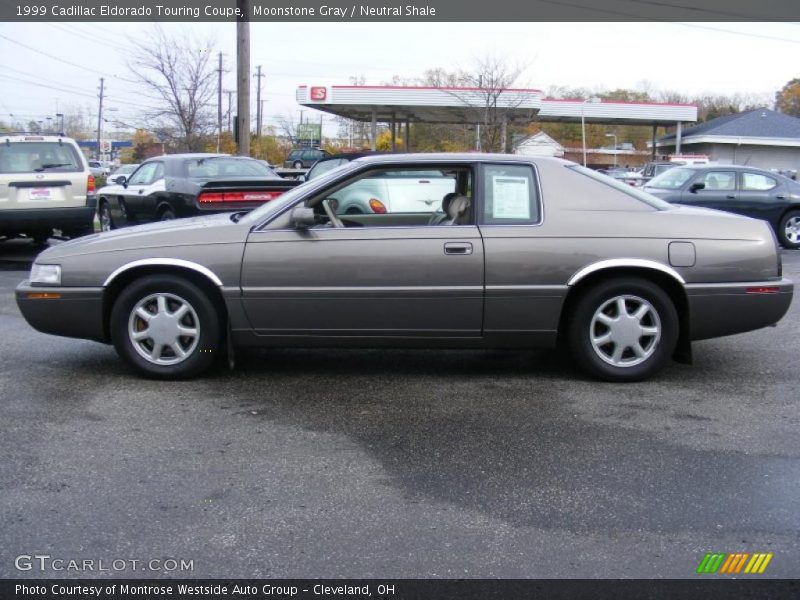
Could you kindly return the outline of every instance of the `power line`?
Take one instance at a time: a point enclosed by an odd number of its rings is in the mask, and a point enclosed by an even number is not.
[[[139,82],[103,72],[90,68],[84,65],[80,65],[28,45],[13,39],[1,33],[0,37],[10,42],[37,53],[52,59],[82,70],[83,71],[89,71],[99,75],[113,78],[118,80],[125,81],[129,83],[138,84]]]

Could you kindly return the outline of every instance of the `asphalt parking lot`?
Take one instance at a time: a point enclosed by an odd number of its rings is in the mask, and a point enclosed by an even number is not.
[[[774,552],[765,576],[797,577],[800,572],[800,403],[798,388],[800,309],[796,301],[779,327],[695,344],[694,366],[672,365],[654,380],[638,384],[602,384],[587,380],[566,359],[549,352],[422,351],[263,351],[241,358],[238,368],[192,382],[166,383],[143,380],[128,372],[110,346],[38,334],[24,322],[14,302],[13,289],[24,276],[32,254],[29,244],[0,241],[0,411],[0,577],[74,577],[93,573],[17,571],[16,556],[45,553],[59,559],[193,560],[190,577],[692,577],[705,552]],[[800,282],[800,252],[783,252],[785,275]],[[126,569],[117,574],[153,577],[171,573]]]

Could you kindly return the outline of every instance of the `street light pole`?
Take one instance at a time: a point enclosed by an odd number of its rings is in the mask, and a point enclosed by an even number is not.
[[[617,135],[613,133],[608,133],[607,132],[606,137],[613,137],[614,139],[614,154],[613,152],[614,160],[614,167],[618,166],[617,165],[617,150],[618,146],[617,141]]]

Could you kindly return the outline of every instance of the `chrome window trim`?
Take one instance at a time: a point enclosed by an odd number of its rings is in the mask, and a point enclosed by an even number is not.
[[[591,274],[605,269],[625,267],[646,268],[659,271],[669,275],[684,286],[686,283],[683,277],[676,271],[672,268],[659,262],[645,259],[627,258],[617,258],[604,260],[590,264],[582,268],[574,274],[568,281],[567,285],[572,286]]]
[[[216,285],[222,287],[223,283],[215,273],[206,267],[197,263],[185,260],[172,258],[153,258],[137,260],[127,263],[114,270],[104,282],[103,287],[110,285],[117,276],[133,268],[144,266],[175,266],[190,269],[203,275]]]
[[[470,167],[474,171],[477,181],[478,173],[483,162],[479,160],[461,159],[447,160],[422,158],[418,160],[410,161],[393,162],[389,161],[385,162],[381,161],[360,163],[358,158],[349,163],[359,165],[349,172],[349,176],[356,176],[375,168],[401,168],[406,165],[423,164],[433,164],[462,165]],[[251,233],[263,231],[273,221],[298,205],[296,202],[277,213],[268,217],[264,221],[257,223],[251,227]],[[319,185],[308,190],[307,194],[297,202],[304,202],[328,187],[335,188],[339,182],[330,185]],[[519,161],[513,164],[531,165],[535,167],[533,163]],[[425,227],[423,226],[406,226],[410,227]]]

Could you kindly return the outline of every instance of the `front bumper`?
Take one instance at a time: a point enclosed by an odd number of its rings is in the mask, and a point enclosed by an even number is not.
[[[19,309],[26,320],[32,327],[41,332],[55,335],[93,340],[108,343],[108,336],[104,327],[103,298],[104,288],[78,288],[42,286],[32,286],[26,279],[16,289],[16,298]]]
[[[717,284],[689,284],[685,286],[690,316],[690,340],[699,340],[741,333],[758,329],[775,324],[786,314],[792,301],[794,284],[789,279],[774,281],[750,282]],[[765,293],[755,293],[751,291],[758,288],[777,288],[777,292]]]
[[[31,208],[11,210],[3,210],[0,214],[0,233],[11,234],[43,230],[57,229],[64,230],[85,227],[93,222],[97,204],[96,197],[88,197],[84,206],[51,208]]]

